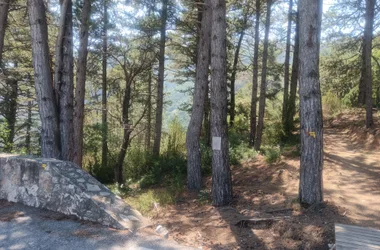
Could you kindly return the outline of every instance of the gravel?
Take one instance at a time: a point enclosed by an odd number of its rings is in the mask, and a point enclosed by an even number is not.
[[[133,233],[127,231],[115,230],[96,224],[77,220],[58,213],[17,204],[0,201],[0,250],[16,249],[39,250],[52,249],[56,250],[73,249],[89,250],[102,249],[110,249],[115,250],[119,249],[138,250],[148,250],[152,249],[159,250],[170,250],[174,249],[185,250],[192,250],[193,248],[178,245],[176,242],[164,239],[155,235],[141,232]]]

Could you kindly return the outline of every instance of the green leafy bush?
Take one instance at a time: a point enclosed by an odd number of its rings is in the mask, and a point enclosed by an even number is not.
[[[159,157],[154,157],[150,151],[147,151],[138,144],[133,144],[128,151],[124,165],[124,171],[125,179],[129,180],[130,183],[139,183],[140,187],[148,187],[161,184],[172,187],[178,190],[182,190],[185,182],[186,174],[185,143],[185,130],[177,118],[175,118],[169,122],[168,131],[163,137],[162,150]]]
[[[200,146],[201,152],[201,160],[202,174],[207,176],[212,174],[212,150],[210,146],[206,145],[206,143],[205,142],[201,142]]]
[[[323,111],[326,116],[332,116],[340,112],[341,112],[344,107],[343,103],[342,102],[336,95],[331,92],[327,92],[325,96],[322,97],[322,103]]]
[[[245,161],[250,159],[254,159],[257,155],[257,153],[248,143],[244,143],[244,142],[234,147],[230,147],[229,154],[230,152],[230,163],[236,165],[241,163]]]
[[[265,161],[269,164],[271,164],[277,162],[281,157],[281,151],[279,146],[272,147],[268,146],[264,147],[262,147],[262,150],[265,157]]]
[[[359,88],[360,87],[356,86],[350,90],[349,93],[348,93],[344,96],[342,100],[342,104],[348,107],[353,107],[357,106],[358,99],[359,93]]]
[[[150,215],[155,206],[165,207],[166,206],[175,203],[176,194],[167,189],[150,189],[152,190],[142,191],[131,195],[125,198],[126,202],[132,206],[145,215]]]

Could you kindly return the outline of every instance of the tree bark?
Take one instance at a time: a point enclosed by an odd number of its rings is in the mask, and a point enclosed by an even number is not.
[[[163,105],[163,96],[165,65],[165,48],[166,36],[167,14],[168,0],[162,0],[161,26],[160,35],[160,40],[159,63],[159,67],[157,87],[157,99],[156,116],[155,131],[155,135],[153,149],[153,154],[157,157],[160,153],[160,147],[162,131],[162,127]]]
[[[0,69],[2,66],[2,57],[4,42],[6,26],[7,26],[8,10],[9,10],[10,0],[2,0],[0,3]]]
[[[123,139],[118,159],[115,169],[115,180],[118,184],[122,184],[124,183],[123,176],[123,164],[129,144],[130,140],[130,135],[132,131],[130,127],[129,118],[129,112],[131,97],[131,88],[132,80],[128,79],[128,75],[129,74],[125,73],[126,81],[126,87],[124,93],[122,111],[122,115],[123,135]],[[123,70],[126,71],[126,69]]]
[[[243,21],[242,30],[240,31],[238,43],[235,51],[233,64],[231,78],[230,93],[231,97],[230,104],[230,126],[233,126],[235,117],[235,85],[237,70],[238,61],[242,42],[245,34],[245,30],[247,25],[248,19],[248,15],[249,14],[245,13]]]
[[[361,68],[361,74],[359,84],[358,102],[358,106],[361,107],[365,105],[366,103],[366,84],[365,79],[366,75],[366,71],[365,54],[367,50],[366,47],[367,45],[365,41],[365,38],[363,38],[362,47],[362,53],[361,57],[362,61]]]
[[[282,117],[283,127],[285,127],[285,123],[287,112],[288,101],[289,95],[289,80],[290,60],[290,49],[291,41],[290,43],[291,35],[292,14],[293,4],[293,0],[289,0],[288,21],[287,31],[286,46],[285,54],[284,71],[284,91],[283,98]]]
[[[146,151],[150,151],[151,145],[151,124],[152,106],[152,74],[153,68],[152,66],[149,72],[148,87],[147,107],[147,124],[146,143]]]
[[[264,126],[265,106],[266,100],[267,78],[267,68],[268,50],[269,42],[270,20],[271,12],[272,0],[268,0],[267,5],[267,10],[265,28],[264,48],[263,53],[262,74],[260,90],[259,109],[259,115],[257,127],[255,143],[254,142],[254,147],[256,151],[259,151],[261,146],[263,130]]]
[[[212,204],[215,206],[219,206],[228,205],[232,200],[232,185],[230,168],[229,163],[229,154],[227,116],[227,85],[226,62],[226,4],[225,0],[212,0],[212,11],[211,56],[211,132],[213,140],[212,169]]]
[[[55,76],[59,78],[55,78],[55,93],[57,97],[57,101],[59,116],[60,137],[61,145],[61,160],[73,161],[74,143],[74,129],[73,124],[74,112],[73,108],[74,102],[74,97],[73,90],[74,92],[73,67],[73,33],[72,10],[72,0],[64,0],[62,3],[61,19],[65,19],[62,23],[63,26],[60,27],[60,36],[62,33],[62,37],[58,37],[59,41],[56,43],[60,45],[56,49],[60,52],[56,56],[56,63]]]
[[[84,114],[85,87],[86,81],[86,69],[87,65],[88,45],[89,29],[89,25],[91,10],[91,0],[84,0],[82,9],[81,18],[81,24],[79,33],[80,41],[77,63],[76,81],[75,98],[74,126],[74,137],[76,141],[74,150],[74,161],[78,166],[82,167],[83,149],[83,136]]]
[[[299,23],[298,12],[296,15],[296,19],[295,40],[293,58],[292,73],[291,77],[290,90],[290,94],[287,107],[287,111],[285,117],[285,122],[284,131],[285,135],[289,137],[294,129],[294,117],[296,113],[296,105],[297,85],[298,81],[299,59]]]
[[[210,81],[208,81],[206,88],[206,94],[204,108],[203,127],[203,137],[207,146],[211,146],[211,135],[210,116],[210,98],[209,94],[210,86]],[[211,62],[211,53],[210,55],[210,60],[209,65]],[[211,52],[211,48],[210,51]]]
[[[192,112],[186,136],[187,158],[187,187],[191,190],[200,190],[202,184],[201,173],[201,158],[200,141],[204,111],[205,102],[206,100],[209,71],[210,54],[211,24],[212,13],[211,8],[211,0],[205,0],[203,8],[201,27],[198,45],[195,86],[193,98]]]
[[[258,69],[259,47],[260,40],[259,33],[260,17],[261,9],[261,2],[262,1],[258,0],[256,2],[256,10],[255,31],[255,37],[253,64],[253,71],[252,92],[251,101],[250,122],[250,145],[253,146],[254,144],[256,133],[256,121],[257,103],[257,99],[258,77]]]
[[[363,67],[364,71],[362,74],[364,77],[364,83],[366,91],[365,92],[366,117],[366,127],[369,128],[373,127],[374,123],[373,120],[372,105],[373,107],[372,92],[372,66],[371,62],[372,54],[373,25],[374,21],[374,14],[375,4],[376,0],[366,0],[366,6],[364,38],[364,42],[365,46],[363,46],[363,57],[364,61],[363,62],[364,66]]]
[[[31,98],[29,90],[27,92],[27,98],[29,99],[27,105],[27,113],[28,111],[26,126],[26,133],[25,144],[26,152],[29,156],[31,153],[31,136],[32,118],[32,101],[28,98]]]
[[[4,152],[8,152],[9,153],[13,151],[15,132],[16,121],[17,115],[17,111],[18,85],[18,81],[14,79],[6,79],[7,92],[5,96],[4,95],[4,100],[5,108],[4,117],[7,123],[8,132],[4,142]]]
[[[301,121],[300,125],[301,143],[300,180],[299,191],[299,197],[300,203],[307,206],[322,202],[323,198],[322,172],[323,166],[323,126],[319,70],[320,34],[321,30],[322,0],[300,0],[299,4],[300,40],[300,52],[299,56],[300,70],[300,86],[299,90],[300,96],[300,106],[301,110],[300,115]]]
[[[33,62],[36,93],[38,102],[42,128],[41,133],[41,149],[42,157],[49,158],[60,158],[60,135],[58,121],[58,113],[56,107],[56,102],[53,90],[53,88],[48,43],[48,34],[45,8],[43,0],[28,0],[28,10],[32,43],[32,52]]]
[[[107,63],[108,39],[107,35],[108,23],[108,0],[103,0],[103,21],[102,34],[103,38],[102,53],[102,162],[101,164],[103,169],[106,169],[108,165],[108,148],[107,143],[108,139],[108,135],[107,112]]]

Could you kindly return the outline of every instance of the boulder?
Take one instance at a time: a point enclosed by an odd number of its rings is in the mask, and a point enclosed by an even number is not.
[[[106,187],[85,171],[72,162],[60,161],[55,159],[37,158],[0,154],[0,199],[21,203],[25,205],[56,211],[68,215],[73,215],[80,219],[100,223],[106,226],[118,229],[126,229],[133,231],[148,225],[149,221]]]

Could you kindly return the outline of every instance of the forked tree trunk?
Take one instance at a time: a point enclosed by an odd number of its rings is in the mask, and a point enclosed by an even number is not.
[[[300,36],[300,52],[299,56],[300,68],[300,85],[299,89],[300,97],[300,116],[301,120],[300,124],[301,144],[300,179],[299,192],[299,197],[300,203],[307,206],[322,202],[323,198],[322,172],[323,168],[323,126],[319,69],[320,36],[321,28],[322,6],[322,0],[299,0]]]
[[[292,14],[293,4],[293,0],[289,0],[288,21],[287,31],[286,46],[285,54],[284,71],[284,91],[283,98],[282,117],[283,126],[285,123],[287,113],[287,109],[289,96],[289,80],[290,60],[290,49],[291,41],[290,43],[291,34]]]
[[[253,71],[252,92],[251,100],[250,121],[250,145],[253,146],[254,144],[256,133],[256,126],[257,100],[258,78],[258,69],[259,47],[260,38],[259,33],[260,17],[261,9],[261,2],[262,1],[258,0],[256,2],[256,10],[255,31],[255,35],[253,65]]]
[[[265,106],[266,100],[267,78],[267,66],[268,52],[269,40],[270,22],[271,10],[272,0],[268,0],[267,5],[267,11],[265,27],[264,49],[263,53],[262,74],[260,90],[259,109],[259,115],[257,127],[256,136],[254,147],[256,151],[259,151],[261,146],[263,130],[264,126]]]
[[[230,168],[229,163],[229,154],[227,116],[227,88],[226,59],[227,55],[226,50],[226,4],[225,0],[212,0],[212,11],[211,56],[211,129],[213,149],[212,160],[212,204],[215,206],[219,206],[228,205],[232,200],[232,185]]]
[[[108,40],[108,36],[107,32],[108,26],[108,0],[103,0],[103,19],[102,36],[103,40],[102,51],[102,160],[101,164],[103,169],[106,169],[108,165],[108,147],[107,145],[108,137],[107,110],[107,74]]]
[[[294,117],[296,113],[296,105],[297,85],[298,81],[299,59],[299,23],[298,12],[296,18],[295,40],[293,58],[292,73],[291,77],[290,90],[290,94],[287,107],[287,111],[285,115],[285,119],[284,130],[285,135],[289,137],[294,129]]]
[[[365,88],[366,92],[365,96],[366,114],[366,127],[370,129],[373,125],[373,117],[372,108],[373,104],[372,95],[372,66],[371,62],[372,54],[372,46],[373,32],[374,14],[375,4],[376,0],[366,0],[366,12],[364,36],[364,42],[365,46],[363,46],[363,55],[364,63],[363,61],[364,67],[363,65],[364,72],[362,73],[364,77],[363,81],[364,81]]]
[[[89,25],[91,9],[91,0],[84,0],[82,9],[81,18],[81,23],[79,35],[80,39],[80,43],[79,47],[77,64],[76,83],[75,96],[74,131],[75,145],[74,157],[74,161],[78,166],[82,167],[83,149],[83,136],[84,114],[85,87],[86,79],[86,72],[88,49]]]
[[[162,130],[163,105],[164,98],[163,97],[164,89],[164,84],[165,62],[165,48],[166,36],[167,14],[168,0],[162,0],[161,24],[160,37],[160,42],[159,63],[159,67],[157,87],[157,102],[156,113],[155,134],[153,150],[153,154],[157,157],[158,155],[159,157],[161,140]]]
[[[195,85],[193,99],[192,111],[186,137],[187,157],[187,187],[191,190],[200,190],[202,184],[201,173],[201,156],[200,141],[204,111],[205,102],[206,100],[209,71],[210,53],[211,23],[212,14],[211,7],[211,0],[206,0],[203,7],[202,19],[199,39],[198,44]]]
[[[2,0],[0,3],[0,69],[2,66],[2,57],[4,42],[6,26],[7,26],[8,13],[10,2],[10,0]]]
[[[61,18],[57,43],[56,53],[55,84],[55,92],[57,99],[57,103],[59,118],[60,139],[61,145],[61,159],[69,161],[73,161],[74,145],[73,109],[74,102],[73,89],[74,91],[73,74],[73,34],[72,11],[72,0],[63,0],[61,6]]]
[[[32,50],[35,84],[37,99],[39,107],[39,112],[41,120],[41,149],[42,157],[49,158],[60,158],[60,141],[59,139],[60,135],[58,123],[58,113],[56,109],[56,100],[53,92],[53,88],[48,43],[48,33],[47,28],[45,6],[43,0],[28,0],[28,10],[32,43]]]

